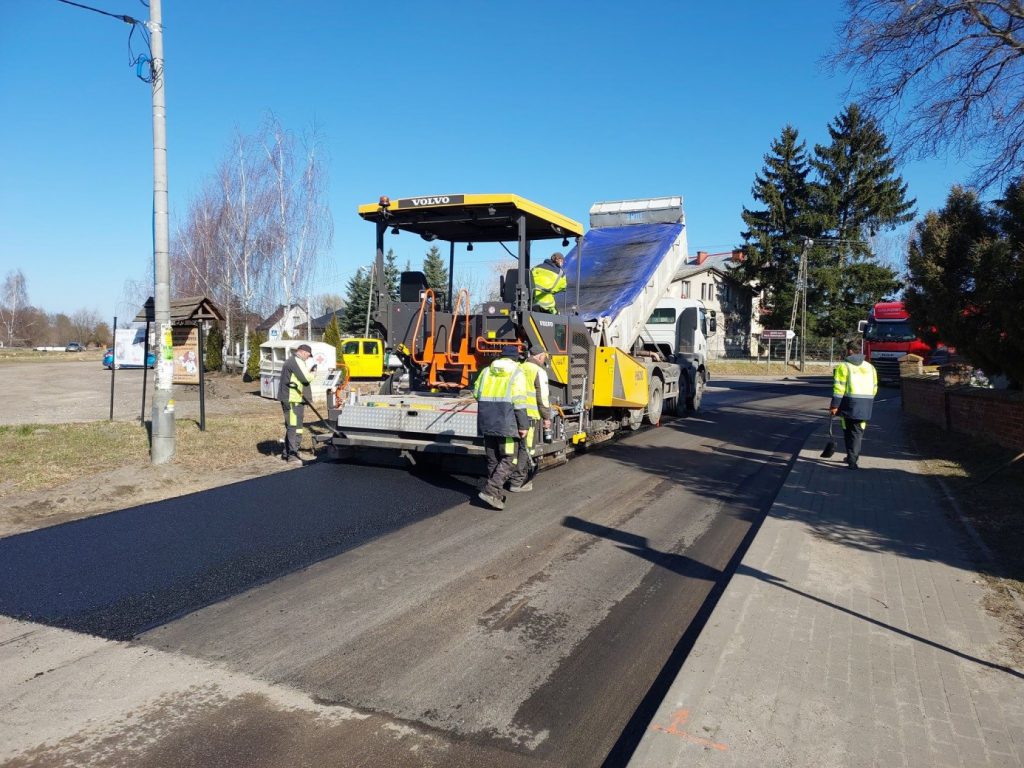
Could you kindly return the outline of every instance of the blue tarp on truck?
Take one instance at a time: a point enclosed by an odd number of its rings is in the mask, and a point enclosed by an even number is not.
[[[579,276],[579,293],[578,310],[582,320],[596,320],[602,317],[613,318],[636,301],[651,280],[683,230],[684,224],[634,224],[625,226],[593,228],[585,233],[582,244],[583,258]],[[564,266],[567,280],[566,300],[569,305],[576,303],[577,263],[579,258],[575,246],[567,255]]]

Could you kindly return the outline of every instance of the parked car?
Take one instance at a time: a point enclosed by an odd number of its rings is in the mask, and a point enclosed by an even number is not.
[[[103,366],[108,369],[114,368],[118,369],[125,368],[142,368],[137,364],[114,364],[114,352],[113,348],[107,348],[102,361]],[[154,351],[150,351],[146,357],[147,368],[153,368],[155,364],[156,358]]]
[[[85,351],[85,346],[78,342],[70,342],[66,345],[65,350],[67,352],[81,352]]]

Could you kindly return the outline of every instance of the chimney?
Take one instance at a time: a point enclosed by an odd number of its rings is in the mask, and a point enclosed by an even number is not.
[[[705,251],[697,251],[697,265],[703,265],[707,258],[709,254]]]
[[[731,259],[736,263],[742,263],[745,259],[745,255],[741,249],[734,249],[731,254]]]

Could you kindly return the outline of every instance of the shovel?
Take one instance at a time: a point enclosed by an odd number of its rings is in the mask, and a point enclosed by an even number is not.
[[[820,455],[823,458],[829,458],[833,456],[836,450],[836,442],[833,438],[833,426],[834,418],[830,413],[828,436],[829,434],[829,439]]]

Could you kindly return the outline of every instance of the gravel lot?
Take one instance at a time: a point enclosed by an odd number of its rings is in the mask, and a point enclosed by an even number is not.
[[[58,362],[8,362],[0,365],[0,379],[6,396],[0,402],[0,425],[33,424],[50,424],[104,420],[110,416],[111,373],[95,361],[62,361]],[[239,375],[208,374],[206,384],[206,415],[245,413],[277,408],[275,401],[259,397],[257,383],[244,383]],[[138,420],[142,412],[142,391],[144,371],[140,369],[123,369],[115,372],[114,419],[119,420]],[[177,418],[199,419],[199,386],[176,386],[175,393]],[[154,376],[152,369],[147,375],[146,420],[150,418]]]

